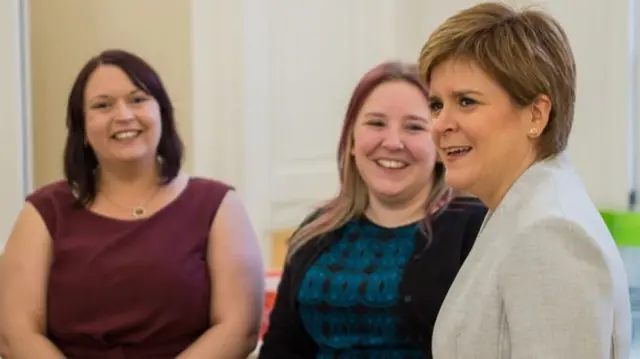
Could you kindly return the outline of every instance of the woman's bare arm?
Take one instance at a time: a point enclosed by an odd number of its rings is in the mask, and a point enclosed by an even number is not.
[[[2,320],[0,326],[0,332],[4,340],[6,356],[12,359],[57,359],[65,357],[45,336],[45,315],[46,285],[51,259],[51,239],[45,224],[39,213],[30,203],[26,203],[15,222],[13,230],[7,243],[0,268],[0,316]]]
[[[246,358],[256,347],[261,324],[264,298],[264,268],[260,250],[256,236],[243,205],[234,191],[229,191],[222,202],[211,229],[208,252],[208,261],[210,269],[212,290],[211,317],[212,327],[205,333],[190,347],[177,358],[179,359],[233,359]]]

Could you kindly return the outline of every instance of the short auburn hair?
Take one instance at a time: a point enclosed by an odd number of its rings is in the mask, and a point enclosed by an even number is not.
[[[538,149],[538,159],[544,159],[561,152],[566,149],[572,126],[576,93],[576,68],[574,56],[567,36],[560,24],[551,16],[542,11],[529,8],[518,10],[507,5],[495,2],[486,2],[463,10],[444,21],[431,35],[422,48],[419,58],[419,69],[421,78],[429,85],[433,69],[444,62],[451,60],[469,60],[476,64],[508,93],[515,106],[522,107],[530,105],[542,94],[550,98],[552,105],[548,123],[540,137]]]

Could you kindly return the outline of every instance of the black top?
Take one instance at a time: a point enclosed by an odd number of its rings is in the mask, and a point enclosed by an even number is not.
[[[444,299],[462,263],[471,249],[486,213],[486,208],[477,198],[456,198],[443,210],[432,219],[432,227],[433,239],[429,241],[421,230],[416,232],[414,250],[404,269],[399,288],[401,301],[397,309],[402,317],[409,333],[421,348],[424,358],[431,359],[431,338],[437,314]],[[342,228],[334,232],[310,241],[297,252],[285,266],[278,289],[276,301],[270,316],[269,327],[263,338],[263,343],[259,355],[259,359],[308,359],[316,357],[319,348],[303,324],[298,299],[301,284],[309,268],[318,257],[343,237]]]

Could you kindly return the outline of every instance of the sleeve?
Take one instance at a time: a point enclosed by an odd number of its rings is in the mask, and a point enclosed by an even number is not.
[[[291,292],[292,288],[291,272],[291,268],[287,265],[284,270],[277,292],[275,304],[270,315],[268,328],[263,337],[258,359],[305,359],[314,357],[317,350],[317,346],[311,337],[307,333],[302,324],[300,316],[297,312],[295,303],[292,302],[293,297]]]
[[[500,268],[499,287],[504,303],[511,345],[511,359],[530,359],[534,358],[557,359],[575,358],[586,359],[609,359],[611,351],[614,301],[612,276],[603,251],[596,239],[575,223],[560,219],[549,219],[529,228],[514,239],[514,245]]]

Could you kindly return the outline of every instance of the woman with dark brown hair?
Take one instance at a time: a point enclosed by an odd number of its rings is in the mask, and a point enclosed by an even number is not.
[[[456,198],[443,182],[444,168],[438,160],[430,134],[430,120],[427,89],[420,80],[415,66],[393,62],[379,65],[367,73],[356,87],[347,110],[338,149],[338,164],[341,186],[337,196],[310,216],[290,239],[288,257],[259,357],[263,359],[316,358],[431,358],[431,331],[442,300],[473,243],[487,209],[474,198]]]
[[[30,194],[17,220],[3,256],[0,298],[0,327],[10,359],[153,358],[157,359],[222,358],[236,359],[246,357],[255,347],[260,326],[263,292],[263,268],[257,241],[241,202],[231,186],[214,180],[192,177],[181,172],[183,146],[176,129],[172,104],[157,73],[142,59],[125,51],[113,50],[104,52],[90,60],[77,76],[68,100],[67,137],[64,158],[65,180],[47,185]]]

